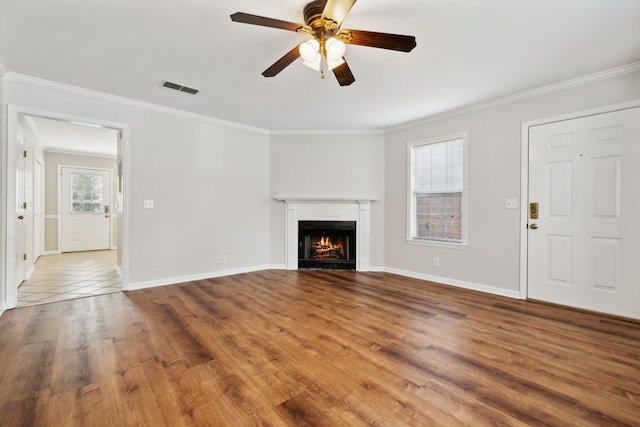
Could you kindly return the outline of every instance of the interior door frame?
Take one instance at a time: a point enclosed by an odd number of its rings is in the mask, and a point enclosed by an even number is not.
[[[45,168],[46,167],[44,159],[38,159],[34,154],[34,170],[33,168],[34,177],[33,181],[34,187],[33,207],[34,221],[34,243],[33,254],[34,264],[38,258],[44,254],[44,218]],[[39,219],[37,222],[35,218],[36,210],[36,205],[39,209]],[[36,170],[40,175],[40,179],[36,180]],[[40,233],[36,233],[39,228]]]
[[[528,299],[528,229],[529,197],[528,193],[529,183],[529,128],[535,126],[602,114],[622,110],[640,107],[640,99],[632,101],[593,109],[570,113],[552,117],[523,122],[521,126],[521,190],[520,213],[521,217],[520,222],[520,299]]]
[[[7,212],[4,223],[0,225],[6,240],[3,264],[6,268],[0,284],[4,288],[4,292],[0,292],[4,300],[0,302],[0,310],[15,308],[17,304],[17,287],[11,284],[15,274],[14,268],[8,260],[13,260],[16,254],[14,216],[7,213],[16,207],[15,181],[16,163],[15,152],[20,115],[29,115],[70,122],[91,124],[118,130],[121,135],[122,144],[119,144],[118,158],[121,159],[121,174],[123,195],[121,208],[118,246],[120,264],[116,267],[122,277],[122,290],[129,290],[129,216],[128,212],[130,192],[129,173],[129,159],[130,133],[128,124],[109,121],[96,118],[73,115],[59,112],[38,109],[11,104],[7,104],[7,123],[5,152],[6,166],[5,186],[2,191]]]

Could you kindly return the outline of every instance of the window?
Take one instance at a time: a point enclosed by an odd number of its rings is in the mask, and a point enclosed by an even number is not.
[[[71,213],[102,213],[103,209],[102,204],[102,177],[98,175],[84,174],[74,174],[71,174],[71,189],[72,193],[71,202]]]
[[[410,172],[409,193],[409,216],[408,239],[412,241],[439,242],[461,244],[465,241],[464,155],[465,137],[464,133],[440,139],[409,145],[409,166]]]

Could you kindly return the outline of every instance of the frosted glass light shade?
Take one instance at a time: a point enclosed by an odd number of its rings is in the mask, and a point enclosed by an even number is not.
[[[321,60],[320,47],[319,42],[315,39],[311,39],[307,41],[300,44],[299,48],[299,52],[303,60],[304,65],[317,71],[320,71]]]
[[[303,64],[308,67],[316,71],[320,71],[321,69],[321,56],[317,55],[315,59],[312,61],[303,61]]]
[[[329,59],[342,58],[346,51],[346,47],[345,43],[341,40],[334,37],[332,37],[327,40],[325,45],[326,49],[327,58]]]
[[[331,70],[345,63],[343,57],[345,53],[346,49],[345,43],[341,40],[335,37],[331,37],[326,41],[325,46],[327,61],[327,67]]]
[[[320,46],[318,41],[314,39],[311,39],[307,41],[300,44],[299,48],[299,52],[301,56],[305,62],[314,62],[316,58],[320,55],[319,50]]]

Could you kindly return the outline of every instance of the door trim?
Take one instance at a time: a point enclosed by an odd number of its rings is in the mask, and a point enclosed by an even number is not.
[[[575,119],[585,117],[640,107],[640,99],[632,101],[578,112],[570,113],[552,117],[523,122],[521,126],[521,169],[520,234],[520,299],[526,300],[528,297],[528,210],[529,199],[528,195],[529,179],[529,128],[540,125]]]
[[[7,122],[6,138],[7,143],[2,148],[6,162],[6,169],[5,184],[2,189],[3,201],[8,210],[16,207],[15,193],[12,189],[15,184],[15,154],[13,149],[16,143],[18,121],[20,114],[29,115],[64,121],[71,121],[94,124],[121,131],[122,148],[118,155],[122,160],[122,168],[123,196],[120,221],[121,226],[119,232],[119,254],[120,264],[118,268],[122,276],[122,290],[129,290],[129,231],[130,227],[128,210],[130,198],[129,161],[130,131],[129,124],[104,120],[98,118],[73,115],[59,112],[26,107],[13,104],[7,104]],[[1,226],[5,249],[2,264],[5,273],[0,279],[0,294],[3,299],[0,303],[0,310],[15,308],[17,304],[17,287],[10,285],[9,279],[15,275],[14,269],[7,260],[15,257],[15,230],[10,220],[13,216],[7,214]]]

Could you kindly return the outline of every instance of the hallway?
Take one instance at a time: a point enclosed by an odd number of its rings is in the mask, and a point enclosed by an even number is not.
[[[22,283],[18,290],[18,307],[40,304],[89,296],[118,292],[122,290],[121,278],[115,268],[118,251],[112,250],[104,251],[76,252],[42,256],[38,259],[34,272],[30,278]]]

